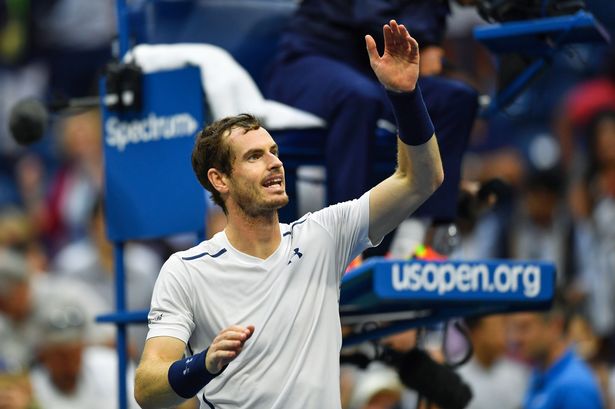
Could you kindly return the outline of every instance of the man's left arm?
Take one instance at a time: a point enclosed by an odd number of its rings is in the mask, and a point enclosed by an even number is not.
[[[396,227],[425,201],[441,184],[444,177],[438,145],[434,133],[434,129],[424,104],[420,90],[417,85],[419,73],[419,55],[418,44],[409,34],[406,28],[393,20],[383,27],[385,42],[384,56],[379,56],[374,39],[370,35],[366,36],[366,43],[372,68],[379,80],[387,90],[396,116],[398,128],[398,165],[394,174],[373,188],[370,193],[369,239],[375,243]]]

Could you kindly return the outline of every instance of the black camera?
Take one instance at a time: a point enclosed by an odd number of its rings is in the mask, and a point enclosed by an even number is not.
[[[396,370],[402,383],[407,387],[416,391],[422,397],[444,409],[464,409],[472,399],[473,394],[471,389],[451,367],[434,361],[424,350],[414,348],[406,352],[396,351],[390,348],[381,346],[378,355],[374,358],[357,351],[351,354],[341,354],[340,363],[351,364],[363,369],[367,367],[371,361],[376,360],[382,361]]]

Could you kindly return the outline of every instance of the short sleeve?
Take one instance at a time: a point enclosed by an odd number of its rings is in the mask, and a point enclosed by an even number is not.
[[[332,237],[335,243],[338,270],[341,278],[341,275],[351,261],[363,251],[368,248],[378,244],[372,244],[369,238],[369,191],[358,199],[333,205],[316,212],[312,215],[313,219],[323,227]]]
[[[193,315],[191,281],[184,266],[175,254],[163,265],[154,287],[148,321],[149,331],[146,339],[161,336],[168,336],[177,338],[187,343],[195,327]]]

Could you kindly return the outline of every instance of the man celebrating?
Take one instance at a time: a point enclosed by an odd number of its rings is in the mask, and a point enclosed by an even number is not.
[[[154,290],[149,318],[150,329],[136,377],[135,396],[143,408],[164,408],[197,396],[203,408],[340,408],[339,353],[342,342],[338,306],[340,279],[348,263],[366,248],[375,245],[432,194],[443,181],[443,171],[434,129],[417,86],[419,57],[418,45],[405,28],[393,21],[384,26],[385,50],[380,57],[373,38],[368,35],[365,39],[372,68],[389,95],[398,123],[398,166],[394,174],[356,200],[341,203],[307,215],[289,225],[279,223],[277,210],[289,201],[285,191],[284,171],[274,140],[253,116],[243,114],[215,122],[202,131],[195,144],[192,161],[196,176],[227,214],[227,225],[224,231],[191,249],[174,254],[163,266]]]

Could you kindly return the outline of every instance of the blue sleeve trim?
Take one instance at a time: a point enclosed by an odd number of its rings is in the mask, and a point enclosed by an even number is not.
[[[182,257],[183,260],[191,261],[205,256],[209,256],[213,258],[217,258],[223,254],[227,251],[226,248],[222,248],[221,250],[214,254],[211,254],[207,252],[201,253],[197,255],[194,256]]]
[[[297,221],[291,224],[291,230],[297,225],[304,223],[307,219],[307,217],[302,220]]]
[[[208,349],[197,354],[177,361],[172,364],[168,371],[168,381],[170,386],[177,395],[185,399],[189,399],[193,397],[206,385],[223,371],[223,370],[216,374],[211,374],[206,368],[205,359]]]
[[[290,225],[290,229],[292,230],[286,232],[282,235],[283,237],[288,235],[292,235],[292,231],[294,227],[305,222],[307,219],[307,217],[306,217],[301,220],[295,222]]]

